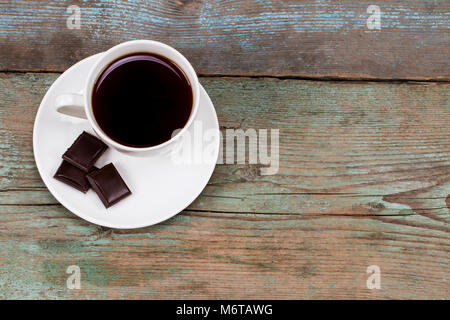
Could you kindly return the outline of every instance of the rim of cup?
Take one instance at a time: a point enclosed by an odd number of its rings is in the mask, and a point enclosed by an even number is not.
[[[107,143],[121,150],[136,152],[140,152],[160,149],[179,139],[188,129],[195,118],[199,105],[200,91],[198,78],[195,71],[189,61],[178,51],[172,47],[163,43],[152,40],[131,40],[117,45],[107,50],[103,54],[96,62],[89,73],[84,92],[85,104],[85,110],[88,120],[96,133]],[[175,63],[183,72],[190,83],[192,91],[193,97],[191,113],[184,127],[180,130],[170,139],[160,144],[153,146],[140,148],[123,145],[109,137],[101,128],[98,124],[93,114],[92,105],[92,95],[94,87],[98,78],[107,67],[116,60],[127,55],[131,55],[134,53],[151,53],[163,56]]]

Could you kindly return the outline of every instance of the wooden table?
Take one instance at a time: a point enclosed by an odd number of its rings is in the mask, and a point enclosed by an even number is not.
[[[450,118],[450,4],[449,0],[421,1],[309,0],[299,1],[253,0],[97,1],[10,1],[0,2],[0,298],[34,298],[233,299],[259,298],[264,299],[388,299],[450,299],[449,272],[450,144],[448,139]],[[262,175],[258,164],[219,164],[206,188],[195,202],[175,217],[156,226],[135,230],[116,230],[95,226],[67,211],[51,196],[38,175],[33,157],[32,130],[36,111],[47,89],[59,74],[77,61],[128,39],[155,39],[174,46],[190,59],[217,110],[221,129],[280,129],[280,169],[276,175]],[[67,289],[67,267],[71,265],[81,267],[81,289]],[[381,289],[368,289],[366,268],[372,265],[380,266]],[[381,11],[380,29],[368,29],[369,5],[378,5]],[[73,4],[80,8],[80,29],[73,28],[71,13],[65,10]]]

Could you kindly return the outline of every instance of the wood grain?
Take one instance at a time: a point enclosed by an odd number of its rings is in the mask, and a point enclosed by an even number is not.
[[[16,0],[12,1],[0,1],[2,12],[0,19],[0,70],[62,71],[82,58],[104,50],[123,41],[142,38],[162,41],[176,47],[189,59],[200,74],[289,76],[315,78],[388,79],[450,80],[450,70],[448,62],[450,58],[450,2],[446,0],[425,1],[415,0],[390,1],[346,0],[339,1],[325,0],[283,1],[271,0],[193,0],[153,1],[140,0],[125,2],[112,0],[104,1],[59,1]],[[367,26],[367,8],[375,3],[381,10],[381,30],[369,30]],[[81,9],[81,29],[68,29],[66,23],[70,14],[66,12],[67,6],[77,4]]]
[[[32,129],[35,113],[44,93],[58,75],[49,73],[0,74],[0,258],[0,298],[182,298],[241,299],[250,298],[352,298],[449,299],[449,237],[450,147],[448,140],[448,124],[450,120],[450,83],[402,83],[336,82],[235,78],[200,78],[214,102],[222,128],[280,128],[280,169],[277,175],[262,176],[258,165],[218,165],[210,182],[200,197],[184,212],[157,226],[135,230],[113,230],[94,226],[80,219],[61,207],[45,188],[35,168],[32,151]],[[82,290],[66,289],[66,267],[79,264],[82,272]],[[382,274],[382,290],[368,290],[366,268],[374,264],[380,266]]]

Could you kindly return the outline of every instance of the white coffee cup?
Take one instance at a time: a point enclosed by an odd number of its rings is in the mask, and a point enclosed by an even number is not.
[[[183,55],[173,48],[160,42],[149,40],[134,40],[119,44],[102,53],[100,57],[89,71],[84,89],[81,93],[76,93],[64,94],[57,97],[55,103],[56,110],[61,113],[70,116],[87,119],[94,131],[100,139],[110,146],[120,151],[138,154],[152,155],[163,154],[173,149],[176,141],[180,141],[181,136],[186,132],[192,123],[199,107],[200,91],[198,78],[192,66]],[[153,53],[167,58],[176,64],[185,74],[191,85],[193,97],[193,103],[190,115],[186,125],[175,133],[171,139],[155,146],[140,148],[123,145],[113,140],[105,134],[96,121],[93,113],[92,104],[92,92],[98,78],[102,73],[111,63],[120,58],[134,53]]]

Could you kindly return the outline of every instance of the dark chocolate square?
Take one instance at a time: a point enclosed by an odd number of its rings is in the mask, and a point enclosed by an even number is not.
[[[86,176],[86,172],[78,168],[63,160],[61,164],[55,174],[54,178],[69,185],[78,190],[85,193],[89,190],[90,186],[89,182],[87,180]],[[98,170],[96,167],[92,167],[90,172]]]
[[[131,194],[131,192],[126,184],[113,164],[109,163],[102,168],[87,175],[87,178],[93,189],[95,191],[106,208],[108,208]]]
[[[107,148],[106,144],[94,136],[84,131],[80,135],[66,152],[62,156],[64,160],[77,167],[85,172],[88,172],[90,168],[94,165],[97,160]]]

